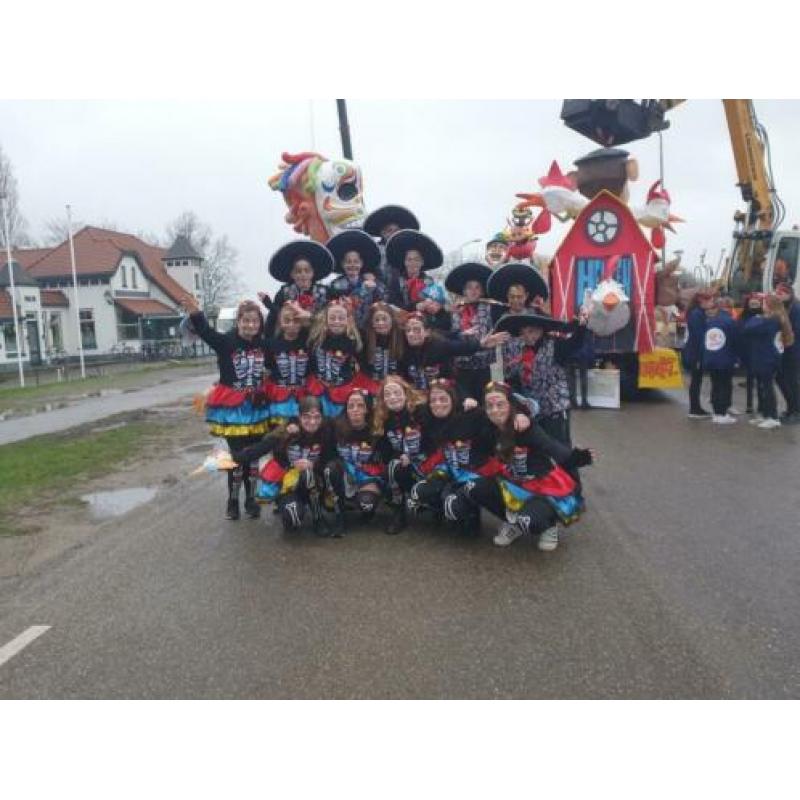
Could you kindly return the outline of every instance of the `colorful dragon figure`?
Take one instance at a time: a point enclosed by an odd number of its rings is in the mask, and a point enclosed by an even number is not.
[[[268,180],[271,189],[281,192],[289,209],[285,219],[297,233],[304,234],[324,245],[333,235],[347,229],[360,228],[365,214],[361,168],[352,162],[344,159],[329,160],[319,154],[311,152],[303,152],[297,154],[283,153],[279,171]]]

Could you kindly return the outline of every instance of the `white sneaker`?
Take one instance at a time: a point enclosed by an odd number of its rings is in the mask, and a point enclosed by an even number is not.
[[[558,527],[555,525],[541,533],[538,542],[538,549],[541,551],[552,551],[556,549],[558,545],[559,537]]]
[[[728,414],[731,415],[735,416],[739,416],[743,415],[744,412],[732,406],[728,409]]]
[[[748,422],[752,425],[759,425],[765,418],[760,414],[755,414]]]
[[[725,414],[727,415],[714,415],[712,418],[712,422],[716,424],[721,424],[725,425],[730,424],[735,424],[737,421],[735,417]]]
[[[524,533],[522,529],[516,525],[513,525],[509,523],[504,523],[498,533],[493,540],[495,545],[503,547],[509,546],[512,543]]]
[[[771,429],[781,427],[781,423],[779,420],[772,418],[765,418],[756,426],[760,429]]]

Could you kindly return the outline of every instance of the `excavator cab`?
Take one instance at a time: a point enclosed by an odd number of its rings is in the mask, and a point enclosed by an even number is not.
[[[659,100],[603,99],[565,100],[562,106],[561,117],[566,126],[604,147],[617,146],[633,141],[646,138],[655,132],[664,130],[669,127],[669,122],[664,119],[664,107]]]

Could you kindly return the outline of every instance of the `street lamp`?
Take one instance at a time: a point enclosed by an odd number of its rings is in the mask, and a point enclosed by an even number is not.
[[[2,208],[4,231],[6,243],[7,261],[7,267],[9,272],[9,276],[12,304],[12,311],[15,334],[20,387],[25,387],[24,372],[22,364],[22,342],[20,337],[17,311],[16,294],[11,248],[7,207],[7,197],[4,193],[0,195],[0,203],[2,203]]]

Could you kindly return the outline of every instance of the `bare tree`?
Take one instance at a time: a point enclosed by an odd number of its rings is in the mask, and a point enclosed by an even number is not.
[[[0,146],[0,195],[6,198],[9,232],[9,236],[12,248],[30,246],[32,242],[27,231],[27,222],[20,210],[17,183],[11,163]],[[4,226],[0,224],[0,243],[4,249],[6,246]]]
[[[179,235],[186,236],[195,251],[204,259],[201,274],[202,293],[201,304],[205,313],[213,315],[224,305],[233,301],[242,288],[241,278],[236,267],[238,252],[231,244],[226,234],[215,238],[211,226],[206,223],[193,211],[185,211],[166,227],[167,240],[164,246],[169,247]]]
[[[41,238],[43,245],[53,247],[62,243],[68,239],[69,235],[69,226],[66,214],[64,216],[51,218],[44,223],[44,232]],[[73,235],[86,224],[79,220],[72,220],[72,227]]]

